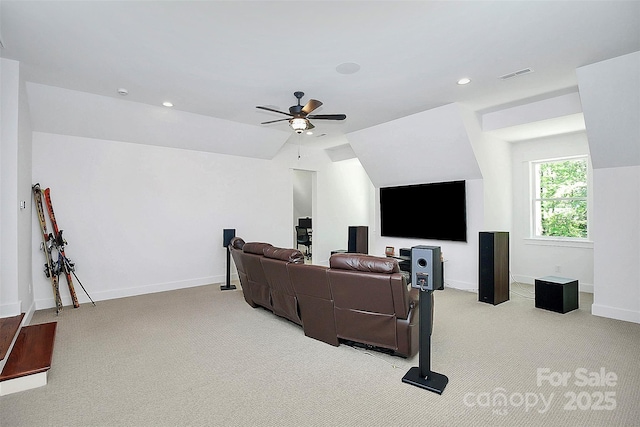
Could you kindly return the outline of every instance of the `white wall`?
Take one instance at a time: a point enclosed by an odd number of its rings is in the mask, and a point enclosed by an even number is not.
[[[33,213],[31,176],[32,172],[32,132],[29,105],[27,99],[26,86],[21,74],[19,93],[18,140],[18,193],[17,191],[19,209],[18,220],[18,290],[21,309],[26,315],[24,320],[25,324],[30,321],[32,314],[35,310],[35,303],[33,291],[31,238],[32,234],[31,221]],[[20,207],[23,201],[26,208]]]
[[[640,165],[640,51],[581,67],[576,70],[586,126],[589,134],[589,142],[594,168],[608,168]]]
[[[369,237],[371,241],[371,220],[369,207],[374,188],[366,173],[357,159],[352,159],[329,164],[325,170],[318,173],[318,189],[317,214],[320,228],[318,232],[327,238],[320,240],[316,239],[316,226],[314,226],[314,247],[319,250],[319,255],[316,259],[314,251],[314,263],[328,265],[331,251],[339,249],[347,249],[348,243],[348,226],[369,226]],[[371,244],[368,249],[371,253]]]
[[[178,147],[199,151],[266,159],[272,159],[291,133],[263,126],[253,126],[207,116],[130,101],[126,99],[103,96],[29,82],[27,85],[34,131],[126,142],[136,142],[149,145],[169,147]]]
[[[296,169],[292,170],[293,176],[293,212],[294,226],[298,226],[298,218],[305,217],[312,217],[312,201],[313,189],[312,184],[313,172]]]
[[[18,106],[19,66],[17,62],[0,58],[0,126],[0,217],[2,221],[0,228],[0,258],[2,262],[2,267],[0,271],[0,316],[7,316],[19,314],[20,310],[17,284],[18,280],[17,258],[18,224],[17,194],[18,182]]]
[[[594,216],[596,227],[594,227],[595,255],[598,261],[595,266],[594,275],[597,279],[592,314],[640,323],[640,166],[628,166],[630,167],[600,168],[594,170],[594,189],[596,204]]]
[[[20,74],[20,66],[18,62],[0,58],[0,93],[1,97],[0,112],[0,216],[3,220],[0,224],[0,258],[2,267],[0,273],[0,317],[16,315],[22,312],[26,313],[25,322],[29,320],[34,310],[31,283],[31,229],[30,225],[31,205],[31,132],[28,106],[25,91],[25,84]],[[25,207],[21,208],[20,201],[25,201]]]
[[[593,243],[570,243],[535,239],[531,239],[530,226],[531,209],[530,204],[530,179],[529,162],[568,156],[589,155],[586,133],[575,133],[512,143],[513,195],[513,231],[511,237],[511,270],[517,281],[533,284],[536,278],[551,275],[578,279],[580,291],[593,292]]]
[[[492,202],[489,211],[494,219],[493,224],[500,223],[502,229],[509,226],[509,167],[489,169],[491,164],[498,164],[504,157],[506,143],[501,141],[491,144],[481,136],[478,121],[474,114],[459,104],[450,104],[352,133],[348,137],[350,143],[376,187],[457,180],[467,180],[467,242],[455,242],[381,237],[380,232],[379,191],[375,192],[372,211],[373,225],[370,229],[370,239],[369,252],[374,255],[384,256],[386,246],[393,246],[398,254],[399,249],[424,244],[441,247],[445,260],[445,284],[454,288],[477,291],[478,275],[478,233],[485,228],[487,190],[492,201],[502,200],[499,204]],[[494,171],[491,180],[483,180],[478,153],[486,153],[485,169]],[[488,181],[497,185],[492,188],[487,186]],[[503,153],[496,157],[495,152]]]
[[[416,245],[440,246],[445,262],[445,286],[470,291],[477,292],[478,286],[478,251],[479,243],[478,238],[479,232],[483,230],[484,218],[484,200],[483,179],[466,180],[467,214],[467,242],[461,242],[384,237],[380,235],[379,191],[376,196],[375,207],[375,228],[369,232],[374,235],[374,240],[369,249],[372,255],[384,256],[386,246],[393,246],[397,256],[400,248],[410,248]]]
[[[317,210],[314,214],[314,230],[319,236],[314,245],[314,256],[321,262],[328,260],[330,250],[347,236],[347,226],[355,221],[368,221],[367,199],[370,183],[357,161],[331,163],[326,156],[312,156],[315,160],[296,159],[288,145],[273,161],[137,144],[35,132],[33,139],[33,181],[50,188],[57,221],[67,241],[66,255],[76,262],[78,276],[93,299],[101,300],[212,283],[222,283],[225,279],[226,259],[222,242],[222,229],[235,228],[236,234],[248,241],[263,241],[284,247],[292,247],[293,166],[317,171]],[[34,282],[37,308],[52,307],[53,303],[49,282],[40,269],[41,262],[34,262]],[[32,240],[34,260],[45,260],[39,249],[39,234],[35,232]],[[71,302],[64,282],[61,291],[65,305]],[[77,284],[76,291],[81,302],[89,301]],[[37,231],[38,224],[34,217],[32,227]]]
[[[594,169],[594,219],[593,224],[595,249],[593,314],[632,322],[640,323],[640,234],[639,230],[640,208],[640,52],[630,54],[582,67],[576,70],[589,138],[589,142]]]
[[[462,110],[458,104],[450,104],[425,111],[348,134],[348,140],[374,185],[380,187],[469,179],[477,179],[482,176],[465,126]]]
[[[33,181],[50,188],[58,223],[68,241],[67,255],[78,264],[76,272],[94,300],[105,299],[224,281],[226,259],[222,245],[222,229],[235,228],[239,236],[256,241],[267,241],[277,245],[290,246],[292,193],[290,172],[271,161],[128,143],[39,133],[33,133]],[[38,309],[53,304],[49,282],[40,270],[40,262],[34,262],[34,284]],[[33,234],[33,257],[37,260],[45,260],[39,249],[38,233]],[[67,290],[61,287],[65,303],[69,303]],[[81,290],[76,286],[80,301],[87,301]],[[33,228],[37,230],[38,225],[34,217]]]
[[[482,174],[484,193],[484,220],[480,230],[487,231],[511,231],[512,215],[512,177],[510,144],[502,140],[483,132],[479,116],[475,113],[462,106],[458,107],[469,137],[477,162]]]
[[[371,202],[374,196],[374,187],[358,159],[350,159],[333,162],[324,150],[286,144],[273,160],[285,168],[316,171],[312,185],[314,189],[313,214],[313,264],[327,265],[332,250],[347,248],[348,234],[348,227],[355,225],[371,226]]]

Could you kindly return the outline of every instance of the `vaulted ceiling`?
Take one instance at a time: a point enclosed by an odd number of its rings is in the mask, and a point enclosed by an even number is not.
[[[315,112],[321,114],[346,113],[345,122],[315,121],[315,135],[302,137],[312,144],[456,102],[474,111],[486,112],[572,90],[577,86],[576,68],[640,50],[640,1],[511,1],[507,2],[459,1],[33,1],[3,0],[0,4],[1,57],[20,61],[22,74],[28,82],[160,107],[163,101],[172,101],[174,110],[279,131],[271,134],[275,140],[291,136],[286,121],[263,126],[259,123],[284,117],[255,107],[261,105],[285,111],[296,102],[293,91],[305,91],[303,102],[314,97],[325,104]],[[506,79],[500,77],[528,68],[533,72]],[[467,86],[455,83],[464,76],[472,80]],[[120,87],[129,91],[125,98],[117,92]]]

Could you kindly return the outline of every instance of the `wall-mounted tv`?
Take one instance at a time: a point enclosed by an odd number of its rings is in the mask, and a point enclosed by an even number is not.
[[[465,181],[444,182],[380,188],[381,236],[457,241],[467,242],[466,185]]]

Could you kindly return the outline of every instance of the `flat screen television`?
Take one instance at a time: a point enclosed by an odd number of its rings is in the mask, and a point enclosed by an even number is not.
[[[380,188],[381,236],[456,241],[467,242],[466,185],[465,181],[444,182]]]

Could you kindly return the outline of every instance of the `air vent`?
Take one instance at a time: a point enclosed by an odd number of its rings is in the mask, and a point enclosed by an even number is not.
[[[498,78],[501,80],[505,80],[520,76],[534,72],[533,71],[533,70],[529,68],[525,68],[514,72],[503,75]]]

